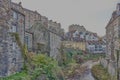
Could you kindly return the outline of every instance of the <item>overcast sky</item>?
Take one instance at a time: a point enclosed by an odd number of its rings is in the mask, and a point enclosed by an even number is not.
[[[90,31],[98,33],[98,35],[102,36],[105,35],[105,27],[107,24],[110,18],[113,11],[114,9],[115,11],[116,5],[119,1],[120,3],[120,0],[11,0],[14,2],[22,2],[23,7],[33,10],[37,10],[41,15],[46,16],[47,16],[49,20],[52,19],[53,21],[57,21],[57,22],[61,23],[63,29],[64,28],[66,32],[68,30],[68,26],[72,24],[77,24],[85,26],[86,29]]]

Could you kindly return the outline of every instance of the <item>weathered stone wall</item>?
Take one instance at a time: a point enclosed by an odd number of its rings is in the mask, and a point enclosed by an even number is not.
[[[41,22],[44,26],[44,27],[48,28],[48,18],[44,16],[41,16],[40,22],[41,20]]]
[[[50,57],[54,57],[53,58],[58,60],[59,58],[60,52],[59,51],[61,44],[61,37],[52,32],[50,32]]]
[[[1,12],[0,19],[0,77],[9,75],[14,73],[20,71],[22,67],[22,63],[23,61],[21,53],[20,48],[17,44],[16,39],[15,41],[15,36],[13,36],[11,35],[12,29],[13,18],[12,17],[13,14],[11,8],[11,1],[9,0],[0,0],[0,14]],[[21,37],[22,44],[24,40],[22,40],[24,37],[19,36]],[[24,35],[24,29],[23,32],[21,35],[24,36],[23,33]]]
[[[8,50],[9,51],[8,56],[8,75],[9,75],[13,74],[22,70],[23,66],[23,59],[21,50],[19,45],[16,44],[18,44],[15,38],[15,37],[10,35],[10,39],[11,38],[9,41]],[[10,43],[10,41],[11,41],[11,42]]]
[[[32,27],[36,20],[41,20],[41,15],[36,11],[29,10],[25,8],[24,7],[25,20],[25,29],[28,29]]]
[[[8,14],[11,15],[8,13],[6,12],[10,10],[9,5],[10,7],[10,1],[8,0],[0,0],[0,76],[6,76],[8,71],[8,32],[9,26],[6,22],[6,21],[9,22],[7,20]]]
[[[25,29],[25,20],[24,9],[22,7],[21,3],[17,4],[16,3],[12,3],[11,6],[12,11],[11,9],[11,16],[12,14],[11,18],[12,20],[11,25],[11,29],[14,27],[16,27],[16,31],[14,32],[17,32],[19,34],[21,42],[22,42],[23,45],[24,43]]]
[[[76,25],[78,24],[72,24],[74,25],[70,25],[69,28],[69,32],[77,30],[77,31],[81,32],[85,32],[87,30],[83,27],[85,26]]]
[[[28,35],[31,39],[35,41],[30,41],[31,44],[27,45],[33,48],[34,47],[37,53],[39,47],[42,51],[49,53],[50,51],[50,56],[57,59],[58,57],[59,51],[58,49],[60,48],[61,40],[60,34],[61,26],[60,24],[55,22],[52,24],[53,28],[48,28],[49,23],[48,22],[48,18],[44,16],[42,16],[38,13],[36,11],[32,11],[24,8],[22,7],[21,3],[17,4],[15,3],[11,3],[11,0],[0,0],[0,36],[0,77],[3,76],[7,76],[13,74],[22,70],[23,66],[23,61],[22,53],[20,47],[17,42],[18,42],[13,34],[12,36],[11,33],[16,33],[19,35],[21,43],[23,43],[20,45],[23,45],[25,41],[25,30],[28,29],[31,31],[32,35]],[[40,21],[40,24],[37,24],[36,26],[36,21]],[[42,46],[38,46],[38,42],[40,44],[42,44]]]
[[[50,39],[49,43],[50,47],[49,45],[50,49],[50,57],[54,57],[52,58],[59,60],[59,57],[58,56],[60,55],[60,51],[59,51],[61,44],[61,39],[62,41],[61,36],[62,38],[61,34],[62,30],[61,28],[61,24],[56,22],[54,22],[51,20],[49,20],[48,23],[49,37],[49,41]]]
[[[33,47],[35,52],[41,51],[42,52],[47,52],[48,42],[48,32],[47,28],[43,25],[41,21],[35,21],[37,22],[33,25],[34,26],[30,28],[29,31],[30,32],[33,34]]]
[[[48,21],[48,27],[50,31],[51,29],[51,31],[60,35],[61,29],[61,24],[56,22],[54,22],[51,20]]]
[[[116,70],[117,68],[116,63],[112,62],[111,61],[108,65],[108,72],[113,76],[115,76],[117,71]]]

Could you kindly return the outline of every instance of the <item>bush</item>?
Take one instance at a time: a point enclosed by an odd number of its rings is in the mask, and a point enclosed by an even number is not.
[[[4,78],[0,78],[0,80],[41,80],[41,79],[44,75],[44,79],[47,80],[64,80],[64,75],[61,70],[61,68],[60,68],[55,60],[45,55],[41,54],[34,54],[36,55],[32,55],[32,59],[30,64],[28,63],[25,64],[27,65],[26,68],[28,68],[23,70],[25,71],[18,73],[17,73],[8,77]]]
[[[2,78],[0,78],[0,80],[31,80],[29,75],[27,73],[23,71],[24,72],[17,73],[8,77]]]

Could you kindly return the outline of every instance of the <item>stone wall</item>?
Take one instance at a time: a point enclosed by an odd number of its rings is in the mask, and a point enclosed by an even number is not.
[[[25,29],[27,29],[31,28],[33,24],[34,24],[36,20],[41,20],[41,15],[36,11],[34,11],[24,8],[25,20]]]
[[[37,21],[33,26],[34,27],[31,27],[28,31],[33,34],[33,38],[32,36],[33,40],[33,45],[32,45],[35,52],[39,52],[39,51],[43,53],[47,52],[48,42],[48,32],[47,28],[43,25],[41,21]]]
[[[0,37],[0,77],[5,76],[7,76],[13,74],[22,70],[23,66],[23,60],[24,62],[22,55],[21,49],[17,42],[18,42],[15,37],[15,35],[11,35],[14,33],[19,35],[21,43],[21,45],[24,45],[25,42],[25,31],[29,31],[31,33],[26,34],[30,38],[29,41],[28,46],[35,49],[35,52],[39,52],[39,48],[45,53],[49,53],[50,56],[56,59],[58,59],[59,54],[59,50],[61,43],[61,38],[60,33],[63,33],[60,23],[52,22],[52,24],[49,24],[48,22],[48,18],[44,16],[41,16],[37,11],[33,11],[23,8],[21,2],[18,4],[11,2],[11,0],[0,0]],[[41,44],[38,46],[38,43]],[[50,26],[52,27],[47,27]],[[42,46],[40,46],[41,45],[42,43]]]
[[[60,58],[58,56],[60,55],[59,48],[60,50],[61,43],[61,39],[62,41],[61,36],[62,38],[61,33],[62,33],[61,24],[56,22],[54,22],[51,20],[49,20],[48,23],[49,37],[49,41],[50,55],[49,53],[50,57],[54,57],[52,58],[59,60],[58,58]]]
[[[70,25],[69,28],[69,32],[73,31],[77,31],[76,30],[80,32],[85,32],[87,30],[83,27],[85,26],[76,25],[78,24],[72,24],[74,25]]]
[[[48,33],[50,34],[50,40],[49,38],[50,42],[50,57],[54,58],[55,59],[59,60],[59,56],[60,54],[59,50],[61,45],[61,37],[52,32]]]
[[[115,76],[117,71],[115,70],[117,69],[116,64],[115,62],[110,62],[108,65],[108,72],[113,76]]]
[[[0,19],[0,77],[2,76],[6,76],[12,74],[21,70],[22,69],[22,65],[23,61],[21,53],[20,48],[17,44],[17,42],[14,35],[13,37],[11,34],[12,30],[13,32],[13,28],[12,24],[14,20],[13,21],[13,17],[12,14],[13,16],[12,10],[10,5],[11,1],[9,0],[0,0],[0,14],[1,12]],[[19,37],[22,37],[20,38],[22,43],[24,43],[24,30],[23,31],[23,33],[21,30],[20,34],[18,31],[18,34],[23,35]],[[24,28],[24,26],[21,28],[24,29]],[[19,22],[18,24],[20,25]]]

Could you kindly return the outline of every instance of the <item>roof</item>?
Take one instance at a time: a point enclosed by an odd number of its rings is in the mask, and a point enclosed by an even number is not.
[[[106,43],[104,41],[100,40],[98,41],[87,41],[87,42],[89,45],[93,44],[91,45],[99,44],[106,45]]]

